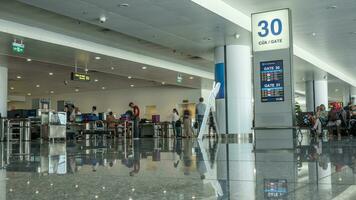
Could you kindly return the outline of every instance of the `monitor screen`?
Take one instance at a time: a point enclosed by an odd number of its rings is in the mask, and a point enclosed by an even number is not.
[[[283,64],[283,60],[279,60],[275,61],[270,61],[262,62],[260,63],[260,67],[261,93],[261,102],[279,102],[284,101],[284,83]]]

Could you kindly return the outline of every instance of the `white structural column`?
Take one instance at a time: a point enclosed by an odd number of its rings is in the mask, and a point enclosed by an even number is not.
[[[351,92],[351,96],[353,99],[353,104],[356,105],[356,87],[351,87],[350,92]]]
[[[348,85],[344,87],[343,90],[343,103],[345,107],[350,101],[351,94],[350,93],[350,86]]]
[[[306,94],[305,92],[306,98],[306,104],[307,112],[314,112],[314,110],[316,106],[315,107],[314,96],[314,81],[312,80],[308,80],[305,85],[307,87],[305,88]]]
[[[6,117],[7,115],[7,106],[8,88],[8,70],[5,66],[1,66],[0,64],[0,112],[2,117]]]
[[[216,106],[219,129],[221,133],[232,134],[246,134],[251,133],[253,115],[252,94],[252,71],[251,50],[249,46],[235,45],[231,45],[217,48],[215,52],[215,81],[220,82],[222,79],[224,83],[222,89],[223,94],[218,94]]]
[[[328,88],[327,73],[315,73],[314,76],[314,86],[315,104],[317,106],[324,104],[328,109]]]

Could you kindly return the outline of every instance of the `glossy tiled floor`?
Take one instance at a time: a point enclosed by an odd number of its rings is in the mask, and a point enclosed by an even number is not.
[[[2,168],[0,172],[0,200],[29,199],[121,199],[125,200],[138,199],[240,199],[356,199],[355,175],[356,171],[356,139],[344,138],[339,141],[328,141],[327,137],[322,140],[310,142],[309,137],[305,136],[297,141],[295,150],[275,151],[253,151],[253,144],[247,140],[231,142],[221,141],[214,139],[206,139],[201,142],[194,139],[153,139],[129,140],[125,141],[121,139],[110,140],[104,139],[51,144],[38,142],[24,143],[0,143],[0,159]]]

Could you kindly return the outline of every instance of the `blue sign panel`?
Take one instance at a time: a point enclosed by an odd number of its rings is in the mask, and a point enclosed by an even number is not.
[[[215,82],[220,82],[221,86],[220,87],[219,93],[217,94],[216,99],[224,99],[225,97],[225,68],[224,63],[220,63],[215,65]]]
[[[283,60],[278,60],[276,61],[271,61],[261,62],[260,65],[261,90],[261,102],[279,102],[284,101],[284,85],[283,64]]]

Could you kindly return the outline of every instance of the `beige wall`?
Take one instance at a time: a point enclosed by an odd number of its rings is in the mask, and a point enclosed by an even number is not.
[[[13,101],[9,102],[8,103],[8,110],[19,109],[27,109],[28,107],[26,102],[22,102]]]
[[[55,95],[51,95],[51,109],[57,109],[57,100],[64,100],[73,102],[76,106],[80,108],[81,112],[90,112],[93,105],[97,106],[99,112],[104,112],[109,109],[116,113],[122,114],[129,109],[128,104],[132,102],[136,103],[141,109],[141,116],[144,116],[145,112],[145,105],[157,105],[157,113],[161,115],[161,120],[168,120],[172,109],[182,102],[185,98],[192,102],[197,102],[201,94],[201,90],[197,89],[191,89],[171,87],[151,87],[147,88],[134,88],[118,90],[114,90],[91,92],[76,93]],[[27,108],[31,108],[31,99],[38,97],[26,98]],[[48,96],[43,96],[43,98],[48,98]]]

